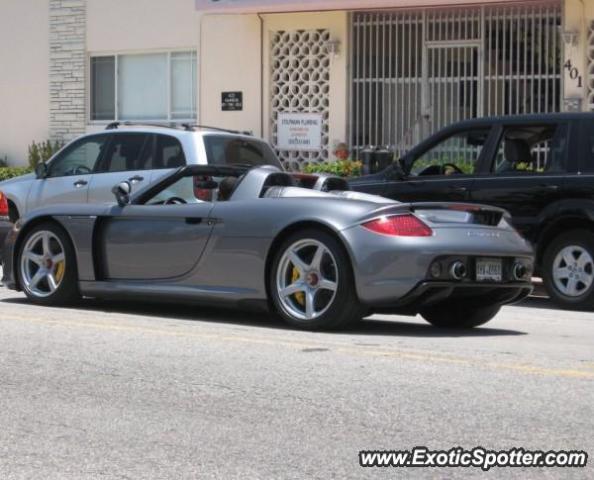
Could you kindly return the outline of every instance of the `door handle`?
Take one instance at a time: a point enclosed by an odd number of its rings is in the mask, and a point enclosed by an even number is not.
[[[89,183],[85,180],[79,180],[75,182],[73,184],[76,188],[80,188],[85,186]]]
[[[557,191],[561,188],[560,187],[559,185],[552,184],[554,185],[543,185],[545,184],[538,186],[541,188],[543,188],[549,191]]]
[[[202,223],[203,218],[197,218],[189,217],[184,219],[186,224],[195,225]]]
[[[131,183],[135,183],[140,182],[144,180],[144,177],[137,175],[128,179]]]
[[[453,186],[449,188],[451,191],[460,193],[464,193],[468,191],[468,189],[467,187]]]

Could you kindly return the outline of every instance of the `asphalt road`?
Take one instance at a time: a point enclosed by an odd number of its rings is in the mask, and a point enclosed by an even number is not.
[[[360,449],[408,449],[422,444],[434,449],[481,446],[497,450],[518,447],[539,450],[585,450],[594,455],[594,314],[553,310],[545,299],[531,299],[520,306],[508,307],[486,327],[465,333],[438,331],[417,318],[376,316],[345,333],[308,333],[289,330],[263,315],[172,305],[85,303],[78,309],[39,308],[28,303],[23,296],[0,288],[0,479],[103,479],[220,478],[224,479],[345,478],[482,478],[481,470],[447,469],[362,469],[357,462]],[[489,472],[491,478],[594,478],[593,459],[586,469],[502,469]]]

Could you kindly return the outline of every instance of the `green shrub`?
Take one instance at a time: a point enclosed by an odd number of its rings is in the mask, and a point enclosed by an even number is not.
[[[26,174],[32,172],[32,169],[28,167],[0,167],[0,181],[8,180],[8,179]]]
[[[39,163],[44,162],[48,160],[59,150],[63,147],[64,143],[56,141],[52,143],[49,139],[45,141],[37,144],[34,140],[28,148],[28,160],[30,168],[34,169]]]
[[[355,160],[339,160],[335,161],[318,163],[310,163],[305,166],[303,170],[304,173],[327,173],[342,177],[347,177],[360,176],[362,172],[362,162]]]

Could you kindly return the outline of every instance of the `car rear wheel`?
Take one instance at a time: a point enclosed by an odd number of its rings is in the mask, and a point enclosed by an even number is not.
[[[17,270],[21,287],[29,299],[39,304],[52,305],[71,303],[80,297],[77,285],[77,272],[75,254],[69,238],[62,228],[53,223],[44,223],[34,228],[26,234],[20,248],[17,266]]]
[[[574,230],[563,234],[554,239],[545,252],[543,259],[543,280],[545,288],[553,301],[562,307],[576,309],[590,309],[594,307],[594,234],[587,230]]]
[[[350,260],[342,245],[330,234],[313,229],[296,233],[288,237],[282,244],[274,258],[269,281],[269,289],[275,309],[285,322],[298,328],[314,330],[319,329],[336,329],[341,328],[362,318],[364,311],[357,297]]]
[[[420,312],[423,318],[434,326],[442,328],[473,328],[485,324],[497,315],[501,307],[499,304],[482,306],[464,303],[466,300],[460,299],[455,301],[442,302],[424,309]]]

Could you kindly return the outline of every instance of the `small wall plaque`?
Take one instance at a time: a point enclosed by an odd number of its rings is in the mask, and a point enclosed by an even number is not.
[[[243,92],[239,91],[234,92],[222,92],[222,100],[221,98],[222,106],[222,111],[243,111]]]

